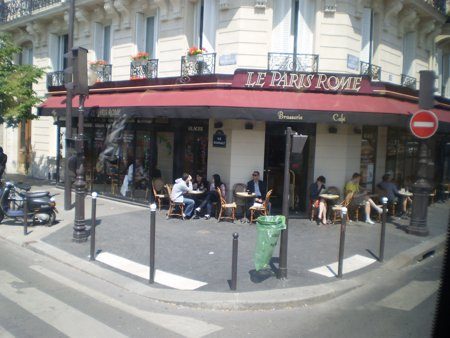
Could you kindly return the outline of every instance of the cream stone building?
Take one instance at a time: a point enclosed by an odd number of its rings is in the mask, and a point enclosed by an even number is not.
[[[89,62],[104,60],[107,66],[90,70],[91,78],[97,79],[86,102],[88,118],[86,128],[93,146],[87,158],[90,163],[90,188],[116,195],[129,163],[138,158],[144,159],[145,169],[153,178],[156,166],[165,182],[169,182],[186,170],[203,172],[209,176],[218,172],[231,191],[236,183],[247,183],[253,170],[260,170],[270,188],[280,195],[280,175],[284,153],[283,132],[288,125],[309,137],[303,156],[292,169],[291,186],[295,197],[292,208],[305,211],[307,203],[307,187],[319,175],[327,176],[328,184],[341,189],[353,172],[363,172],[364,184],[372,189],[386,171],[391,171],[401,184],[406,177],[414,175],[412,163],[417,159],[417,144],[410,138],[407,123],[408,114],[419,108],[417,102],[420,70],[434,70],[436,74],[436,110],[441,126],[431,144],[438,182],[450,179],[448,154],[443,157],[434,151],[447,143],[450,120],[450,33],[445,1],[416,0],[143,0],[76,0],[73,46],[87,48]],[[56,154],[64,155],[64,147],[57,141],[64,138],[63,77],[68,40],[69,0],[5,0],[0,2],[0,31],[11,33],[23,52],[16,62],[29,63],[45,68],[49,75],[34,88],[47,101],[36,112],[39,118],[16,129],[3,129],[1,133],[3,146],[9,157],[7,173],[28,171],[33,177],[64,176]],[[116,157],[117,173],[105,167],[102,176],[95,168],[111,126],[123,112],[138,114],[128,120],[130,132],[123,131]],[[129,58],[139,52],[147,52],[152,62],[143,67]],[[205,48],[201,61],[193,61],[185,54],[193,46]],[[133,191],[125,198],[148,198]],[[127,91],[142,93],[131,99]]]

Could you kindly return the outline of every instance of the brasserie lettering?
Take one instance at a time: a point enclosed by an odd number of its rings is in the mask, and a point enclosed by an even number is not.
[[[247,80],[244,86],[250,88],[256,87],[261,88],[283,88],[302,90],[344,91],[351,92],[360,92],[363,77],[359,76],[334,75],[319,73],[310,74],[304,73],[274,71],[266,72],[255,72],[251,71],[247,73]]]

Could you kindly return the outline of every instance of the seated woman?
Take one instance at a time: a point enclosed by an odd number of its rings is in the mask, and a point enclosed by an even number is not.
[[[226,198],[225,197],[226,191],[225,185],[221,181],[221,177],[217,174],[213,174],[213,180],[203,202],[195,209],[195,218],[199,218],[198,213],[200,213],[202,209],[206,206],[206,210],[205,219],[209,219],[211,214],[212,208],[212,204],[215,202],[220,202],[219,196],[216,191],[216,188],[220,188],[222,197]]]
[[[327,207],[325,199],[320,198],[320,194],[325,192],[325,188],[326,178],[323,176],[319,176],[315,183],[311,184],[310,189],[310,195],[311,207],[318,208],[317,223],[327,224]]]
[[[207,181],[202,173],[197,173],[195,177],[195,179],[193,183],[193,190],[203,191],[207,191],[209,186]]]

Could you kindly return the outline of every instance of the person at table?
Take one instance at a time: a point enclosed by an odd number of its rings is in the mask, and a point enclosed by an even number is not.
[[[385,174],[382,178],[382,182],[378,183],[377,186],[386,193],[386,197],[388,198],[388,203],[391,204],[397,203],[402,206],[402,210],[398,212],[398,216],[400,217],[406,214],[406,205],[407,201],[406,196],[401,195],[398,190],[396,184],[391,180],[391,176],[389,174]]]
[[[311,206],[314,206],[314,208],[319,210],[317,217],[317,223],[321,222],[323,225],[327,224],[327,207],[326,200],[320,197],[321,194],[325,192],[326,189],[325,184],[327,179],[323,176],[319,176],[315,183],[311,184],[310,189],[310,198]]]
[[[354,173],[351,180],[346,183],[344,190],[346,198],[350,194],[354,195],[353,196],[350,203],[350,206],[358,207],[363,204],[365,208],[365,222],[371,224],[376,224],[370,219],[371,210],[372,208],[378,212],[378,213],[382,213],[382,209],[375,204],[373,200],[369,196],[367,190],[362,189],[360,186],[361,175],[358,173]]]
[[[247,192],[254,193],[255,197],[254,202],[259,203],[263,203],[263,201],[266,195],[266,189],[263,182],[260,178],[260,172],[255,170],[252,174],[252,180],[250,180],[247,184]]]
[[[193,190],[196,190],[204,192],[207,191],[209,186],[208,181],[207,181],[202,173],[197,173],[195,177],[195,179],[193,183]]]
[[[203,201],[195,210],[196,212],[194,217],[198,219],[200,213],[202,209],[206,207],[206,212],[204,217],[206,220],[210,218],[213,203],[221,202],[216,190],[216,187],[220,189],[222,197],[225,198],[226,194],[226,189],[225,185],[221,180],[220,175],[214,173],[210,188],[205,197]]]
[[[187,173],[183,173],[182,177],[175,180],[175,183],[172,189],[171,195],[170,197],[173,202],[180,203],[184,203],[185,206],[183,216],[184,217],[191,218],[194,208],[195,204],[194,200],[184,196],[190,191],[192,191],[192,177]]]

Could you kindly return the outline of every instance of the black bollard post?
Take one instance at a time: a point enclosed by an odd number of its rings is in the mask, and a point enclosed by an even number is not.
[[[24,199],[23,206],[24,217],[23,215],[23,227],[24,235],[26,236],[28,233],[28,207],[27,198],[25,195]]]
[[[343,207],[341,211],[341,222],[340,237],[339,252],[338,273],[338,278],[342,278],[343,262],[344,253],[345,241],[346,221],[347,215],[347,208]]]
[[[237,271],[238,251],[238,240],[239,234],[235,232],[234,234],[233,232],[232,257],[232,272],[230,289],[232,290],[236,290],[237,286]]]
[[[156,218],[155,220],[156,212],[156,204],[154,203],[150,205],[150,254],[149,279],[149,283],[152,284],[154,283],[155,267],[155,224]]]
[[[95,243],[96,223],[96,202],[98,195],[96,192],[92,192],[91,196],[92,198],[91,222],[90,234],[91,238],[90,245],[90,261],[94,261],[95,259]]]
[[[384,257],[385,237],[386,222],[387,216],[387,204],[388,200],[387,197],[383,197],[382,200],[383,207],[382,216],[381,233],[380,238],[379,257],[379,261],[383,263]]]

